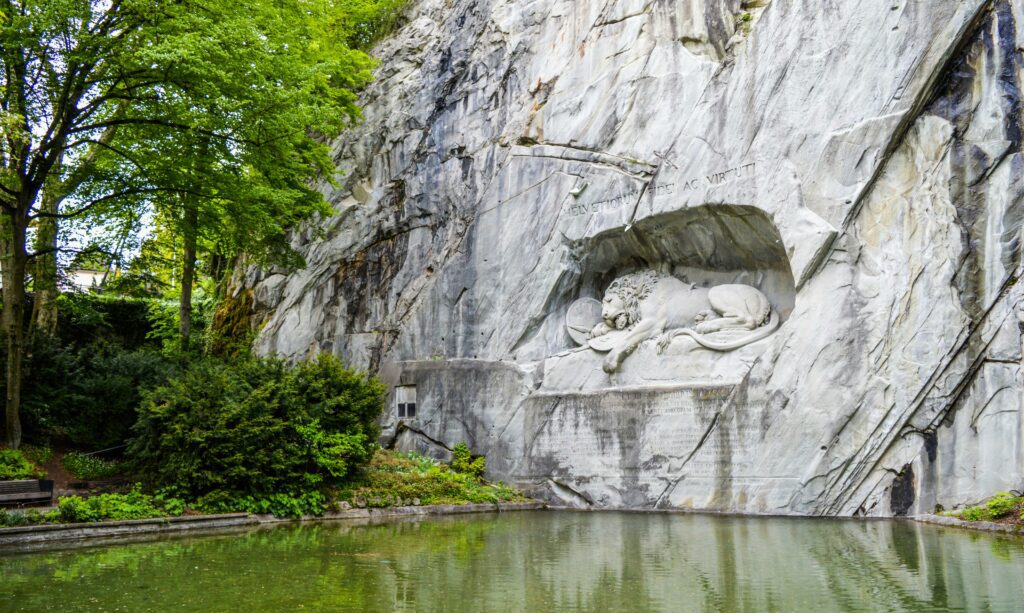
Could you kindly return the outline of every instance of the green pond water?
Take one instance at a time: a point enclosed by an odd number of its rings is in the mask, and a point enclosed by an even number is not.
[[[345,611],[813,611],[1024,610],[1024,540],[905,522],[717,517],[713,516],[615,513],[524,512],[361,525],[337,522],[44,551],[0,550],[0,611],[290,611],[299,609]]]

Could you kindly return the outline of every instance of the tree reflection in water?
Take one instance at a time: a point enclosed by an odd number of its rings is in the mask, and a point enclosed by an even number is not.
[[[184,609],[270,611],[303,607],[338,610],[490,611],[585,610],[590,611],[705,610],[1016,610],[1024,600],[1024,538],[985,535],[906,522],[723,517],[659,514],[538,512],[460,517],[366,525],[339,523],[279,527],[238,533],[31,553],[6,551],[0,554],[0,610],[151,610]]]

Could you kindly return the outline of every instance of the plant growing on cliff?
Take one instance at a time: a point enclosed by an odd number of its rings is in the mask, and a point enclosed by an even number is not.
[[[466,474],[478,479],[482,479],[486,471],[486,459],[482,456],[478,456],[474,458],[468,445],[464,442],[460,442],[452,448],[453,458],[451,462],[451,469],[458,473]]]
[[[1018,515],[1024,521],[1024,496],[1016,496],[1010,492],[999,492],[985,502],[983,504],[948,513],[948,515],[958,517],[967,521],[993,521],[1002,520],[1013,515]]]

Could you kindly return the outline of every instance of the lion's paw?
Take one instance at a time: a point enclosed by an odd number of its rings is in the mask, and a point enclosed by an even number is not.
[[[716,323],[712,322],[703,322],[699,324],[695,328],[698,333],[705,334],[713,333],[719,331],[720,327]]]
[[[667,333],[660,336],[657,342],[656,349],[657,354],[662,354],[670,345],[674,337],[675,336],[671,334]]]
[[[615,372],[618,368],[619,364],[619,358],[617,352],[612,351],[606,358],[603,363],[603,369],[606,373],[611,374]]]

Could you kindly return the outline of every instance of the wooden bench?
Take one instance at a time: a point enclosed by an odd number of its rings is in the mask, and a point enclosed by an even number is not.
[[[17,480],[15,481],[0,481],[0,505],[16,505],[32,503],[47,503],[52,502],[54,481],[50,480]]]

